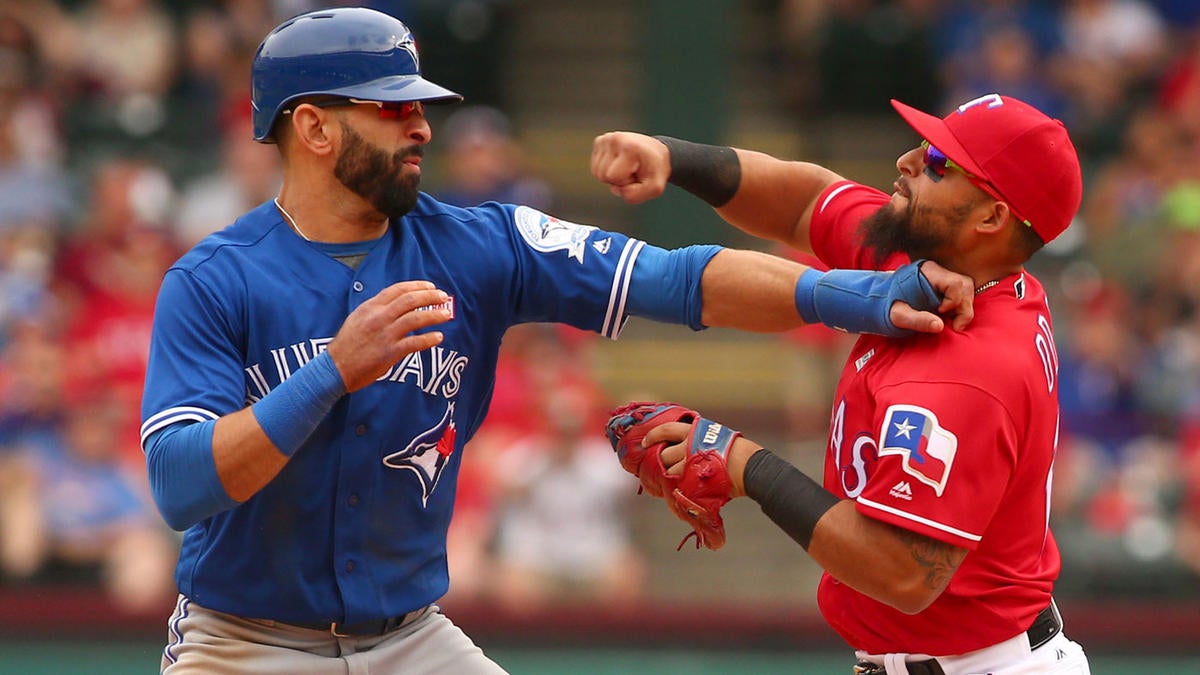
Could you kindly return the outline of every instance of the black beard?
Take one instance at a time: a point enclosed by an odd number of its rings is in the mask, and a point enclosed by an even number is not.
[[[912,260],[931,258],[942,243],[936,233],[920,230],[914,223],[914,208],[910,199],[908,208],[902,211],[895,208],[890,204],[886,204],[860,223],[859,232],[863,245],[872,250],[876,266],[882,265],[885,260],[897,252],[904,253]]]
[[[424,153],[419,146],[414,148],[389,154],[385,151],[368,143],[352,129],[343,123],[342,127],[345,144],[337,160],[334,170],[335,177],[350,190],[367,201],[378,211],[390,219],[396,219],[411,211],[416,206],[420,176],[404,177],[401,171],[405,159],[410,156],[420,156]]]

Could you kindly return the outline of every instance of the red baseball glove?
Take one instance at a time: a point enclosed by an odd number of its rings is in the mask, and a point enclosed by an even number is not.
[[[613,410],[606,426],[606,434],[624,469],[639,479],[640,485],[639,493],[643,491],[657,497],[663,497],[672,492],[679,481],[679,477],[667,475],[666,469],[662,463],[661,452],[669,443],[663,442],[644,448],[642,442],[646,434],[652,429],[660,425],[673,422],[692,423],[701,416],[697,412],[673,403],[643,402],[632,402]]]
[[[697,537],[696,545],[715,550],[725,545],[725,534],[720,510],[733,496],[726,460],[729,449],[740,433],[721,424],[701,417],[696,412],[671,403],[636,402],[614,410],[606,428],[607,434],[625,469],[638,477],[643,489],[656,496],[663,496],[672,512],[691,526],[693,531],[679,543],[679,550],[692,535]],[[687,451],[682,475],[668,475],[660,453],[668,444],[664,442],[643,449],[640,443],[651,428],[674,421],[692,423],[690,433],[684,441]]]

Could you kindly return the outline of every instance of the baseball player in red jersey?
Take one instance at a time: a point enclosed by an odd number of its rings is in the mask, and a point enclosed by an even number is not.
[[[897,159],[899,175],[890,194],[853,182],[815,164],[779,160],[760,153],[619,132],[596,138],[592,172],[631,204],[659,195],[669,181],[708,201],[724,219],[746,232],[812,252],[830,267],[888,269],[924,257],[971,277],[976,285],[975,320],[963,330],[893,340],[864,334],[846,360],[835,398],[822,486],[753,441],[734,435],[722,452],[730,480],[729,497],[748,496],[824,568],[817,599],[825,619],[856,651],[855,673],[995,673],[1089,673],[1084,650],[1065,636],[1051,593],[1062,563],[1048,524],[1051,481],[1058,434],[1057,362],[1049,307],[1041,284],[1022,268],[1030,256],[1069,227],[1081,201],[1082,183],[1078,157],[1063,125],[1015,98],[992,94],[967,102],[942,119],[892,102],[923,142]],[[662,423],[646,433],[643,448],[666,442],[662,457],[670,473],[679,474],[698,451],[690,423]]]

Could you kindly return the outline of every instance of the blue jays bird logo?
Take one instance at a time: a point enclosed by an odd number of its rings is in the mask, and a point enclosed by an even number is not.
[[[413,60],[415,68],[419,71],[420,67],[419,56],[413,36],[411,32],[407,32],[398,39],[396,43],[396,47],[403,49],[409,53]]]
[[[404,449],[384,457],[383,464],[391,468],[410,471],[416,474],[422,487],[422,506],[427,506],[428,499],[436,487],[448,460],[454,449],[456,440],[456,427],[453,420],[454,402],[449,402],[445,413],[437,424],[416,436]]]

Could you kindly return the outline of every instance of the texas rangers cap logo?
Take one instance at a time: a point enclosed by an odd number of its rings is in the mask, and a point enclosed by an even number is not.
[[[383,464],[389,467],[413,472],[418,478],[422,488],[422,503],[425,507],[430,496],[436,487],[447,462],[455,447],[456,437],[456,426],[453,420],[454,402],[449,402],[447,409],[440,421],[429,429],[419,434],[404,449],[383,458]]]
[[[918,406],[899,404],[890,406],[886,411],[881,432],[882,441],[878,452],[879,456],[896,455],[901,457],[904,471],[935,490],[938,497],[942,496],[949,476],[957,449],[957,436],[940,425],[936,416],[932,411]]]

